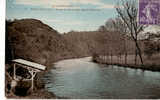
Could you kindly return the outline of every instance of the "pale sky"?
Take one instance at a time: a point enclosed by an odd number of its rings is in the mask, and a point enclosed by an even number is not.
[[[116,0],[5,0],[7,1],[6,18],[9,19],[15,19],[32,18],[41,20],[43,23],[47,24],[56,30],[61,33],[66,32],[73,30],[78,31],[92,31],[97,30],[99,26],[103,25],[106,21],[107,19],[111,18],[116,17],[116,12],[114,7],[116,2]],[[64,9],[62,8],[71,9],[71,8],[75,10],[68,10],[64,11],[60,10],[55,10],[58,9]],[[76,11],[76,9],[85,9],[85,11]],[[89,11],[86,10],[88,9]],[[95,10],[92,9],[97,9]]]

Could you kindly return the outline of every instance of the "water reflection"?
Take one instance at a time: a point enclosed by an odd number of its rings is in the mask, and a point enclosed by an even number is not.
[[[136,99],[145,98],[159,98],[160,96],[160,73],[158,72],[143,71],[138,69],[133,69],[114,66],[108,66],[100,65],[90,62],[89,62],[88,58],[86,59],[77,59],[61,61],[57,63],[56,64],[56,69],[51,70],[44,78],[44,79],[46,83],[46,87],[49,91],[53,92],[57,95],[62,97],[66,97],[75,99],[77,98],[81,99],[86,98],[86,99],[91,98],[109,98],[107,99],[113,98],[117,98],[115,99],[122,98],[122,99],[129,98],[127,99],[134,98],[138,98]]]

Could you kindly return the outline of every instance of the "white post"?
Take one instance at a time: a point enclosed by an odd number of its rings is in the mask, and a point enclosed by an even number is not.
[[[33,92],[34,86],[34,78],[37,72],[32,69],[31,74],[32,74],[32,78],[31,81],[32,79],[31,88]]]
[[[31,71],[32,79],[31,88],[33,92],[34,84],[34,79],[33,70]]]

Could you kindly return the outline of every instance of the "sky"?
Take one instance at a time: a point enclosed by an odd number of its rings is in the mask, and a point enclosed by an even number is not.
[[[115,7],[116,0],[6,0],[6,5],[7,3],[6,10],[6,19],[17,19],[32,18],[41,20],[44,23],[50,26],[54,29],[61,33],[72,31],[92,31],[97,30],[99,26],[104,25],[105,23],[108,19],[116,17],[116,12],[114,7]]]

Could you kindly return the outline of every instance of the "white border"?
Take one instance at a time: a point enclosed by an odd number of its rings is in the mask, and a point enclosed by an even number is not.
[[[4,93],[5,92],[4,87],[5,89],[4,82],[5,82],[4,79],[5,79],[4,75],[5,75],[4,71],[5,67],[4,68],[5,64],[5,6],[6,8],[5,0],[0,0],[0,66],[1,64],[0,69],[0,96],[1,100],[5,100],[6,99]]]

